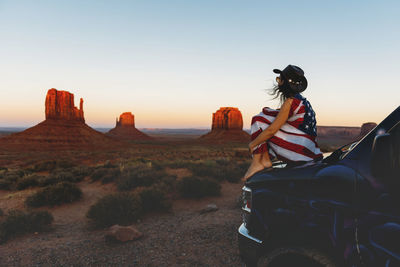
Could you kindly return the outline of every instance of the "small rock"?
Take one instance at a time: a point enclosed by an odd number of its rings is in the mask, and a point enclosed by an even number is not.
[[[217,205],[215,204],[210,204],[208,205],[203,209],[200,211],[201,214],[211,212],[217,211],[218,209]]]
[[[106,240],[110,240],[108,241],[115,240],[125,242],[138,239],[142,237],[143,235],[142,233],[138,231],[135,227],[131,226],[126,226],[114,225],[109,228],[109,229],[105,236]]]

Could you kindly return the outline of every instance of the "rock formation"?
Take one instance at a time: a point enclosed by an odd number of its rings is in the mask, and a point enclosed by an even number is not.
[[[238,108],[226,107],[222,107],[214,113],[213,112],[212,123],[212,130],[216,129],[235,130],[242,130],[243,128],[243,122],[242,115]]]
[[[243,120],[242,115],[238,108],[230,107],[222,107],[212,115],[212,126],[210,132],[200,137],[201,141],[202,140],[217,142],[233,142],[231,141],[240,142],[250,142],[250,135],[243,130]]]
[[[126,226],[114,225],[109,228],[109,229],[105,235],[105,237],[106,241],[110,242],[111,241],[116,241],[125,242],[135,240],[140,238],[144,235],[133,226]]]
[[[66,91],[59,91],[53,88],[48,90],[45,103],[45,113],[46,119],[37,125],[24,131],[7,136],[0,139],[0,149],[14,150],[18,151],[23,150],[37,151],[42,150],[63,150],[102,149],[110,147],[115,147],[121,145],[119,142],[115,141],[85,124],[83,109],[83,101],[81,98],[79,109],[74,106],[74,95]]]
[[[80,99],[80,109],[76,108],[74,104],[74,95],[66,91],[58,91],[53,88],[48,90],[45,103],[45,113],[46,119],[52,119],[74,121],[79,121],[84,122],[83,105],[83,98]]]
[[[135,126],[134,115],[130,112],[125,112],[120,115],[119,119],[119,121],[117,117],[116,122],[116,126],[108,132],[105,134],[116,139],[123,140],[123,141],[140,140],[145,140],[152,139],[151,137],[147,135],[135,128]]]
[[[135,127],[134,116],[131,112],[125,112],[121,114],[119,120],[117,118],[116,123],[116,127],[120,126]]]

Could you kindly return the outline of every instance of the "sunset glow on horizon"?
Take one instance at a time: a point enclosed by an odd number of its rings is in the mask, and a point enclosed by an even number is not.
[[[371,1],[335,2],[308,1],[304,3],[297,1],[267,2],[219,1],[188,2],[184,1],[151,1],[141,2],[119,1],[70,1],[66,2],[44,1],[0,1],[0,127],[29,127],[45,120],[44,105],[47,90],[51,88],[68,91],[74,94],[76,107],[82,97],[86,123],[93,127],[115,127],[115,118],[124,112],[133,112],[137,128],[211,128],[212,114],[222,107],[236,107],[242,112],[245,130],[250,128],[250,119],[266,106],[278,109],[279,101],[271,99],[267,89],[272,87],[275,76],[271,69],[285,67],[289,64],[297,65],[304,69],[309,85],[303,94],[311,103],[316,112],[318,126],[360,126],[365,122],[379,122],[400,105],[400,86],[398,79],[400,56],[400,4],[395,1],[375,2]]]

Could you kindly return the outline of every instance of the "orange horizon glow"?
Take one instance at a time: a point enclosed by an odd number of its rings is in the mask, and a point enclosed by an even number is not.
[[[123,112],[132,112],[135,118],[135,124],[137,128],[211,128],[212,118],[212,113],[217,111],[220,107],[215,108],[215,110],[210,110],[206,112],[195,111],[181,112],[170,110],[164,110],[158,114],[146,113],[142,110],[136,113],[129,110],[123,110],[119,111],[107,110],[98,111],[90,110],[86,111],[84,106],[85,123],[93,127],[100,127],[111,128],[115,126],[115,119],[120,116]],[[327,111],[317,111],[317,126],[335,126],[360,127],[363,123],[370,122],[380,123],[389,114],[377,114],[373,117],[366,118],[359,114],[342,114],[338,112],[334,116]],[[45,120],[44,107],[33,111],[30,109],[18,109],[12,112],[12,119],[4,120],[1,121],[0,127],[31,127]],[[257,113],[252,115],[240,109],[243,117],[243,129],[250,129],[251,117]]]

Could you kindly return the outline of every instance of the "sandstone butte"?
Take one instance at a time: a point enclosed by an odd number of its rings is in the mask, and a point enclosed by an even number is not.
[[[225,143],[223,142],[250,142],[250,136],[247,132],[243,131],[243,120],[241,112],[238,108],[230,107],[222,107],[218,110],[212,114],[212,123],[210,132],[200,137],[200,140]]]
[[[18,133],[13,134],[0,139],[0,149],[13,150],[28,150],[32,151],[49,150],[58,150],[71,149],[75,150],[88,149],[101,149],[118,146],[120,143],[91,128],[85,123],[83,107],[83,100],[80,99],[79,110],[74,104],[74,95],[66,91],[59,91],[53,88],[48,90],[45,102],[45,120],[37,125]]]
[[[116,122],[116,126],[108,132],[105,134],[111,137],[116,139],[125,141],[138,140],[147,140],[152,139],[151,137],[147,135],[135,128],[135,124],[134,115],[130,112],[125,112],[120,115],[119,119],[119,121],[117,117]]]
[[[370,131],[377,126],[377,124],[373,122],[365,122],[367,123],[363,123],[361,127],[357,127],[335,126],[317,126],[317,131],[318,137],[342,138],[346,138],[349,139],[349,143],[352,140],[358,140],[364,136]]]

